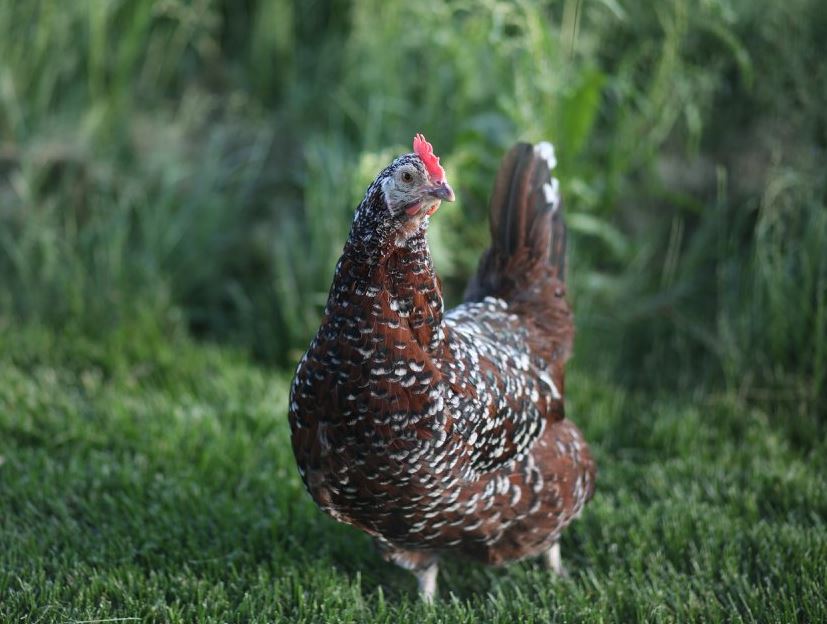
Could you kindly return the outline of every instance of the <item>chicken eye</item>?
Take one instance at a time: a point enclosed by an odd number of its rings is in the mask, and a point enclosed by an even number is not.
[[[413,180],[413,176],[411,172],[407,171],[403,171],[401,175],[402,180],[406,183],[411,183]]]

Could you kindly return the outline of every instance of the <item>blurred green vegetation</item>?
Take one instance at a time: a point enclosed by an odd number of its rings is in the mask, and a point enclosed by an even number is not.
[[[579,329],[578,359],[626,384],[672,388],[718,387],[793,415],[816,412],[827,394],[827,66],[823,59],[827,12],[823,0],[673,0],[455,1],[381,2],[258,0],[30,0],[0,4],[0,325],[35,324],[60,332],[77,357],[111,368],[167,352],[187,334],[234,344],[276,365],[292,365],[314,331],[353,210],[373,175],[419,131],[425,132],[442,157],[461,200],[440,212],[431,238],[438,267],[455,302],[487,239],[486,200],[499,159],[513,141],[551,139],[556,145],[572,240],[571,274]]]
[[[377,0],[1,0],[0,5],[0,511],[0,620],[289,621],[293,622],[820,621],[825,619],[825,417],[827,406],[827,7],[823,0],[515,0],[384,2]],[[530,562],[499,571],[449,563],[436,610],[416,602],[410,574],[379,562],[366,537],[324,517],[302,491],[290,451],[285,418],[289,371],[315,330],[353,211],[371,178],[421,130],[433,142],[459,195],[432,223],[431,246],[451,304],[456,303],[488,237],[487,199],[500,156],[517,140],[555,142],[571,237],[570,276],[579,334],[566,400],[602,467],[597,497],[562,539],[573,579],[556,579]]]

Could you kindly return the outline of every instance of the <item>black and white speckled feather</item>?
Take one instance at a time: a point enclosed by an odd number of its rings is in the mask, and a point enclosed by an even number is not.
[[[452,550],[494,565],[541,553],[556,545],[561,530],[578,515],[593,491],[595,468],[579,429],[564,418],[563,375],[573,338],[572,316],[565,298],[565,237],[558,183],[549,173],[556,161],[550,144],[516,146],[505,158],[492,197],[492,247],[484,256],[464,303],[445,314],[440,284],[433,268],[425,236],[429,219],[443,198],[454,197],[449,187],[437,190],[416,153],[400,157],[377,177],[360,204],[332,285],[322,325],[298,366],[291,391],[290,420],[299,472],[315,501],[330,515],[374,535],[387,558],[418,572],[426,594],[435,578],[435,562],[440,553]]]

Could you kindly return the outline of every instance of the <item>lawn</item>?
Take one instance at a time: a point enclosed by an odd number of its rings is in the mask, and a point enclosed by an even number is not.
[[[97,0],[0,1],[0,623],[93,622],[827,622],[827,133],[827,12],[824,0],[449,0]],[[334,522],[317,510],[299,482],[288,439],[286,405],[290,374],[318,324],[354,209],[379,170],[405,150],[416,132],[424,132],[439,153],[458,198],[435,217],[428,236],[448,307],[458,302],[489,239],[487,205],[499,159],[517,141],[553,141],[568,230],[568,288],[579,332],[566,390],[569,414],[585,432],[600,465],[596,497],[562,540],[570,579],[556,579],[534,561],[495,571],[457,561],[444,566],[437,605],[420,605],[412,576],[382,561],[365,535]]]
[[[5,328],[0,343],[0,618],[5,622],[572,622],[697,622],[827,622],[827,442],[822,435],[809,437],[755,408],[747,409],[725,395],[657,396],[631,394],[574,367],[567,384],[569,411],[592,443],[600,468],[597,495],[562,541],[570,579],[557,579],[534,561],[494,570],[456,561],[445,567],[438,603],[430,607],[417,603],[413,578],[379,559],[367,537],[323,516],[306,495],[294,467],[285,413],[288,377],[229,350],[182,341],[156,357],[109,371],[47,331]]]

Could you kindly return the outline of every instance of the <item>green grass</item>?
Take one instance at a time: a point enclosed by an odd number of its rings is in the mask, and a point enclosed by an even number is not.
[[[570,412],[592,443],[600,468],[597,496],[565,536],[562,547],[572,578],[558,580],[533,561],[495,570],[458,562],[448,564],[441,577],[441,599],[433,608],[418,604],[412,577],[379,559],[366,536],[323,517],[303,490],[293,464],[285,413],[287,376],[252,364],[236,352],[179,341],[164,356],[145,357],[109,372],[49,331],[4,330],[0,337],[0,622],[70,622],[127,618],[143,622],[606,622],[827,621],[827,441],[822,430],[800,441],[782,422],[721,396],[637,397],[574,368],[567,385]]]
[[[498,160],[515,140],[555,142],[571,238],[571,289],[577,298],[580,354],[610,369],[618,383],[665,388],[725,387],[753,400],[827,410],[827,169],[827,64],[822,62],[827,19],[823,0],[664,0],[653,7],[651,0],[419,0],[415,3],[374,0],[146,0],[85,1],[31,0],[0,5],[0,322],[34,321],[99,344],[124,327],[138,326],[155,338],[182,331],[243,347],[265,362],[291,367],[315,329],[354,207],[373,176],[421,130],[437,145],[459,198],[431,225],[436,262],[450,299],[458,298],[487,240],[486,204]]]
[[[824,0],[478,0],[316,0],[0,1],[0,621],[61,622],[123,618],[157,621],[690,621],[827,621],[827,510],[827,108]],[[443,601],[433,610],[416,603],[412,578],[378,560],[366,538],[321,516],[302,491],[293,468],[283,413],[289,372],[314,331],[354,208],[370,179],[421,130],[437,145],[459,198],[432,225],[431,244],[449,303],[457,299],[488,240],[486,205],[498,159],[514,141],[550,139],[556,143],[570,235],[570,280],[578,325],[577,358],[568,389],[571,412],[594,444],[601,468],[597,497],[563,542],[574,578],[560,582],[531,562],[498,572],[453,563],[442,576]]]

